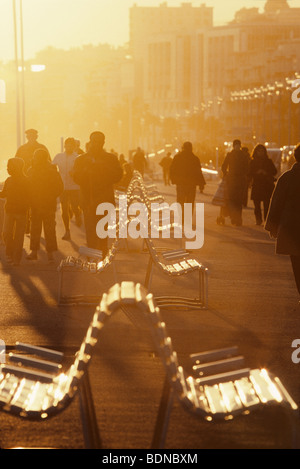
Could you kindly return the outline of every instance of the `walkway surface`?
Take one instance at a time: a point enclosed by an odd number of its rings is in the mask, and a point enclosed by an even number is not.
[[[191,311],[169,310],[162,313],[180,361],[185,364],[190,353],[237,345],[250,367],[265,366],[279,376],[297,403],[300,403],[299,373],[300,365],[292,363],[292,341],[300,337],[300,311],[297,293],[288,257],[275,256],[273,242],[263,228],[255,225],[251,200],[244,212],[244,223],[242,227],[232,227],[227,219],[225,226],[215,224],[219,209],[210,203],[217,186],[217,181],[209,181],[203,194],[197,193],[197,202],[205,202],[205,239],[203,248],[195,252],[195,257],[209,268],[209,302],[207,310]],[[90,374],[100,432],[104,449],[148,449],[150,445],[164,378],[162,365],[147,336],[134,327],[121,312],[113,317],[101,334],[91,365]],[[55,265],[48,264],[43,246],[38,261],[31,262],[24,259],[18,268],[5,264],[4,248],[1,246],[0,287],[1,314],[0,339],[5,341],[9,353],[17,340],[64,351],[67,357],[71,357],[80,345],[95,308],[88,306],[57,306],[58,282],[57,267],[61,259],[70,254],[76,255],[79,246],[85,243],[84,231],[72,224],[72,241],[61,241],[63,231],[60,212],[57,212],[57,227],[59,246]],[[222,424],[211,424],[191,418],[176,402],[172,412],[166,445],[167,449],[266,448],[276,448],[278,444],[261,415],[255,414]],[[43,423],[29,423],[1,413],[0,447],[5,448],[19,446],[69,448],[82,448],[83,444],[77,399],[63,414]],[[141,241],[130,241],[127,249],[120,250],[116,259],[117,280],[144,281],[149,254],[141,252]],[[159,295],[164,294],[167,287],[166,280],[154,275],[152,293]],[[178,280],[170,285],[173,290],[193,294],[194,282],[182,283]],[[175,186],[165,187],[160,181],[155,181],[168,202],[175,202]],[[113,284],[113,275],[110,271],[105,277],[105,285],[98,284],[99,296],[105,287]],[[83,287],[82,278],[77,277],[71,285],[79,289]],[[25,251],[29,252],[29,237],[25,241]]]

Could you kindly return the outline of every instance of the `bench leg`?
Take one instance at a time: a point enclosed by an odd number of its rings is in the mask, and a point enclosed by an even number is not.
[[[151,256],[150,256],[149,260],[146,274],[144,284],[145,288],[149,290],[151,286],[152,280],[153,266],[153,262]]]
[[[58,293],[58,305],[62,304],[61,303],[61,297],[63,285],[63,272],[61,269],[59,272],[59,276]]]
[[[208,307],[208,289],[207,274],[201,270],[199,270],[199,301],[204,309]]]
[[[79,398],[80,408],[83,430],[84,440],[86,449],[101,449],[102,447],[96,416],[93,399],[89,378],[87,369],[81,383],[79,389]]]
[[[168,376],[166,375],[163,389],[161,398],[157,417],[153,437],[152,442],[151,449],[163,449],[165,444],[169,421],[172,408],[174,395],[173,394],[173,390],[169,382]]]

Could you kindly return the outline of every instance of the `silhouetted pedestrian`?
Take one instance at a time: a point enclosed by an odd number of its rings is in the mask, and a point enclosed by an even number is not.
[[[145,169],[147,164],[147,161],[143,150],[139,147],[138,147],[133,157],[133,168],[141,173],[142,176],[144,176]]]
[[[268,156],[267,151],[265,146],[261,144],[257,144],[253,151],[249,167],[249,180],[252,184],[251,195],[251,200],[253,200],[254,206],[254,212],[257,225],[261,225],[263,221],[265,221],[268,212],[270,201],[275,185],[275,178],[277,170],[272,160]],[[263,213],[262,209],[261,205],[263,205]]]
[[[192,142],[185,142],[182,147],[182,151],[175,154],[170,169],[170,177],[172,184],[176,184],[177,198],[177,202],[182,206],[182,213],[184,213],[184,203],[191,203],[194,209],[194,207],[196,192],[196,186],[203,184],[203,176],[199,159],[193,152]]]
[[[6,258],[8,263],[12,263],[16,266],[21,262],[26,224],[26,217],[29,204],[29,182],[24,173],[24,160],[15,157],[8,160],[7,167],[7,171],[10,176],[5,181],[3,189],[0,193],[0,197],[6,199],[3,232],[3,237],[6,248]]]
[[[53,252],[57,251],[56,222],[55,217],[56,213],[57,199],[62,193],[64,188],[62,179],[56,166],[52,164],[48,159],[48,151],[41,149],[37,149],[34,154],[32,167],[29,169],[28,174],[30,184],[31,208],[31,221],[30,244],[31,253],[27,257],[28,260],[36,260],[38,251],[40,247],[41,232],[43,228],[48,258],[49,262],[53,262]]]
[[[170,169],[172,162],[171,152],[168,152],[166,156],[162,158],[162,159],[159,164],[162,167],[163,173],[164,184],[166,185],[170,185]]]
[[[75,139],[73,138],[67,138],[64,144],[65,152],[57,154],[53,160],[53,164],[57,165],[64,184],[64,190],[60,197],[62,213],[62,217],[65,229],[65,232],[62,238],[64,240],[71,240],[70,227],[70,210],[74,215],[77,226],[81,226],[82,222],[80,204],[80,187],[73,181],[73,171],[75,159],[77,158]]]
[[[198,155],[199,163],[200,161],[201,176],[199,184],[199,190],[201,194],[203,193],[206,183],[206,181],[203,174],[202,169],[201,161]],[[213,166],[211,163],[211,168],[213,168]]]
[[[243,202],[243,207],[245,207],[245,209],[248,205],[249,185],[249,181],[247,181],[245,185],[245,188]],[[247,158],[248,162],[248,166],[250,165],[251,157],[249,150],[247,147],[242,147],[242,150],[245,154]]]
[[[101,250],[104,257],[107,253],[108,249],[108,242],[107,238],[100,239],[97,235],[96,228],[101,216],[97,216],[96,211],[98,205],[105,202],[115,204],[114,189],[114,185],[121,180],[123,172],[117,156],[107,152],[103,149],[105,141],[105,136],[102,132],[96,131],[90,135],[90,141],[88,147],[88,151],[84,154],[77,157],[74,166],[74,173],[73,180],[81,187],[81,198],[84,217],[87,245],[92,248]]]
[[[300,293],[300,142],[294,150],[295,163],[291,169],[282,174],[278,180],[273,193],[265,226],[265,229],[270,232],[270,236],[276,239],[276,254],[290,255],[293,271],[299,295]]]
[[[15,156],[24,159],[24,169],[25,175],[32,164],[32,161],[34,153],[37,149],[43,149],[48,152],[48,157],[49,161],[51,160],[49,152],[45,145],[40,143],[37,141],[38,137],[38,131],[34,129],[29,129],[25,131],[27,142],[18,148]]]
[[[77,153],[77,155],[80,155],[84,153],[84,152],[80,145],[80,141],[79,139],[75,139],[75,153]]]
[[[229,216],[230,216],[232,225],[241,226],[242,224],[242,212],[245,189],[247,183],[248,167],[248,159],[246,154],[241,149],[241,141],[237,139],[233,141],[233,150],[227,154],[222,165],[222,170],[224,177],[226,177]]]
[[[123,163],[122,167],[123,171],[123,175],[120,181],[118,182],[117,187],[120,191],[126,192],[128,188],[130,182],[133,176],[133,167],[131,163]]]
[[[21,158],[24,162],[24,173],[27,174],[28,170],[31,166],[34,153],[37,149],[42,149],[47,151],[49,161],[51,161],[50,153],[45,145],[40,143],[37,141],[38,137],[38,131],[34,129],[29,129],[25,131],[27,142],[18,148],[15,156]],[[29,210],[27,214],[26,233],[30,233],[30,221],[31,215]]]

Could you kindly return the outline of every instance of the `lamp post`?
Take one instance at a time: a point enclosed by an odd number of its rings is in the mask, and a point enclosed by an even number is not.
[[[18,20],[17,7],[16,0],[12,0],[13,11],[14,33],[14,43],[15,59],[16,81],[16,115],[17,137],[17,146],[19,147],[22,141],[24,142],[25,122],[25,109],[24,70],[24,56],[23,33],[23,19],[22,0],[19,0],[19,14],[20,28],[18,28]],[[21,65],[19,65],[19,45],[21,50]],[[20,84],[20,71],[21,73],[21,87]],[[18,31],[20,34],[20,42],[19,40],[19,36]]]
[[[280,148],[282,145],[282,126],[281,121],[282,123],[282,118],[281,113],[282,115],[281,102],[282,98],[283,84],[280,82],[276,82],[275,84],[276,90],[276,94],[278,97],[278,143]]]
[[[25,132],[25,121],[26,117],[25,112],[25,73],[24,54],[24,50],[23,29],[23,0],[19,0],[20,2],[19,8],[20,10],[20,43],[21,65],[21,84],[22,106],[22,126],[21,130],[22,140],[24,144]]]
[[[268,92],[267,93],[269,97],[270,95],[270,131],[269,140],[272,144],[273,142],[273,93],[275,89],[275,87],[271,85],[267,85]]]
[[[291,143],[291,107],[292,101],[290,95],[289,97],[289,93],[292,89],[292,85],[291,87],[292,82],[291,79],[287,78],[286,79],[286,90],[288,93],[288,147],[290,147]]]
[[[13,9],[14,31],[14,41],[15,59],[16,81],[16,121],[17,143],[17,147],[19,147],[21,143],[21,138],[20,115],[20,97],[19,74],[18,51],[18,44],[17,23],[16,0],[13,0]]]

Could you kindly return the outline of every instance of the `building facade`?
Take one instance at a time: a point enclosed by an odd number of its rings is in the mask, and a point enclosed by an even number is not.
[[[239,132],[246,140],[265,139],[278,141],[278,131],[280,124],[278,96],[282,97],[281,106],[286,107],[284,90],[288,92],[285,82],[296,74],[300,69],[299,41],[300,37],[300,8],[290,8],[287,1],[267,0],[262,14],[257,8],[245,8],[237,12],[232,22],[222,26],[213,26],[213,10],[205,6],[193,7],[188,3],[176,8],[168,7],[165,2],[158,7],[139,7],[135,5],[130,12],[130,46],[136,69],[136,92],[147,105],[152,113],[162,119],[171,118],[198,122],[194,130],[197,135],[200,120],[211,121],[209,127],[215,127],[215,120],[222,120],[224,135],[231,139]],[[272,127],[263,126],[263,122],[269,120],[271,115],[276,122]],[[276,83],[282,84],[275,91],[271,88]],[[209,138],[216,138],[215,134],[210,133]],[[255,118],[255,108],[260,116]],[[276,138],[273,132],[277,125]],[[261,112],[264,104],[264,118]],[[202,126],[206,135],[208,129]],[[268,92],[264,91],[268,85]]]

